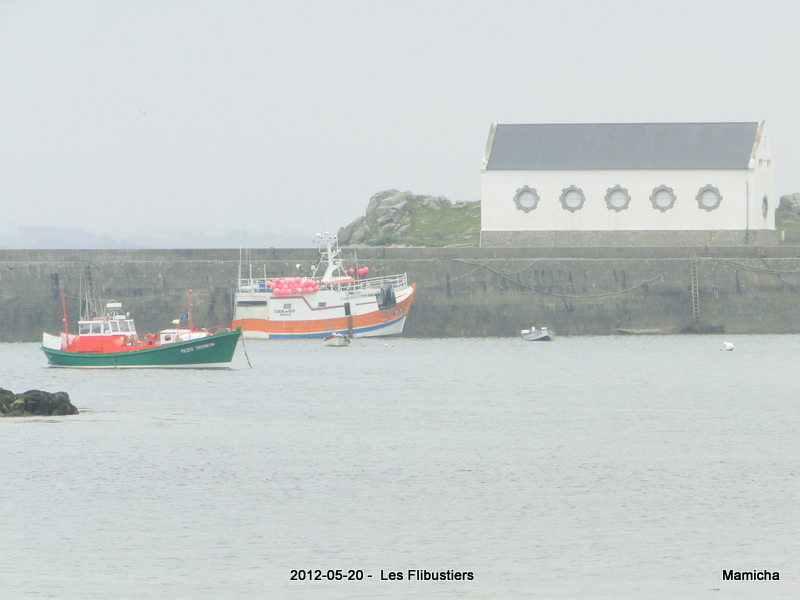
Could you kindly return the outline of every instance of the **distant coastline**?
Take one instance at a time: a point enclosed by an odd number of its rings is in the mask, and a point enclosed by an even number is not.
[[[0,231],[0,249],[76,249],[99,250],[179,249],[263,248],[313,248],[313,231],[306,234],[295,233],[281,234],[268,232],[230,231],[219,233],[209,233],[180,230],[170,231],[130,232],[112,236],[95,234],[76,228],[41,226],[24,226],[11,231]]]

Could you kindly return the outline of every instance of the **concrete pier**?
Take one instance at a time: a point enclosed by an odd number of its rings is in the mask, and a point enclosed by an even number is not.
[[[347,263],[370,266],[370,276],[406,272],[418,286],[417,297],[406,324],[405,335],[415,337],[490,336],[515,336],[523,327],[548,325],[560,335],[601,335],[640,330],[656,330],[666,334],[688,332],[763,333],[799,333],[798,304],[800,300],[800,246],[787,245],[756,248],[752,246],[713,247],[429,248],[345,248],[342,255]],[[0,250],[0,342],[40,341],[42,331],[56,333],[62,329],[61,293],[67,295],[68,319],[73,330],[89,286],[100,301],[117,300],[133,315],[141,332],[167,328],[172,320],[188,312],[187,293],[193,291],[195,325],[204,327],[228,323],[232,316],[233,292],[240,265],[238,249],[206,250]],[[252,249],[243,276],[266,277],[309,274],[318,257],[317,249]],[[696,260],[698,312],[693,314],[691,257]]]

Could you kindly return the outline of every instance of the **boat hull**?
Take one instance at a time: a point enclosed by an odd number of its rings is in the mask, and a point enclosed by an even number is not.
[[[400,334],[403,330],[406,316],[371,325],[354,326],[351,334],[345,318],[344,323],[339,320],[312,322],[306,322],[299,324],[291,323],[283,324],[261,319],[244,319],[234,322],[244,330],[243,337],[247,339],[287,339],[310,338],[325,338],[337,333],[355,338],[377,337]]]
[[[324,345],[331,347],[346,347],[351,343],[349,338],[339,334],[324,338]]]
[[[531,330],[525,330],[521,331],[521,337],[526,341],[554,341],[555,335],[553,331],[547,328],[542,328],[544,329],[529,331]]]
[[[120,352],[73,352],[41,347],[47,358],[49,365],[55,367],[84,368],[229,368],[242,331],[236,330],[219,333],[207,337],[140,349]]]

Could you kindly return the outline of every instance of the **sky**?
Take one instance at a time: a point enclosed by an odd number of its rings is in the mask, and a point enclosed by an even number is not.
[[[209,235],[240,231],[312,238],[317,231],[334,231],[363,215],[371,195],[388,188],[467,201],[480,200],[480,167],[491,123],[697,122],[766,121],[776,167],[777,194],[800,193],[800,54],[797,42],[800,2],[686,1],[459,1],[85,0],[0,0],[0,232],[32,227],[75,228],[98,236],[183,231]]]

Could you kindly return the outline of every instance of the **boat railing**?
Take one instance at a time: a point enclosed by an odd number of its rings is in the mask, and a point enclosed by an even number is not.
[[[395,275],[369,278],[354,281],[343,285],[341,289],[351,294],[356,294],[371,290],[378,290],[389,285],[396,289],[402,289],[408,286],[406,274]]]
[[[371,290],[377,290],[388,285],[396,289],[402,289],[408,286],[407,278],[407,274],[385,276],[367,278],[346,283],[330,284],[320,284],[320,289],[325,289],[326,285],[339,286],[336,288],[351,294],[356,294]],[[247,278],[238,280],[238,292],[243,293],[272,293],[272,288],[266,284],[270,280],[263,278]]]
[[[271,288],[267,286],[267,279],[263,278],[259,279],[248,278],[250,279],[239,279],[238,284],[238,292],[266,292],[271,291]]]

